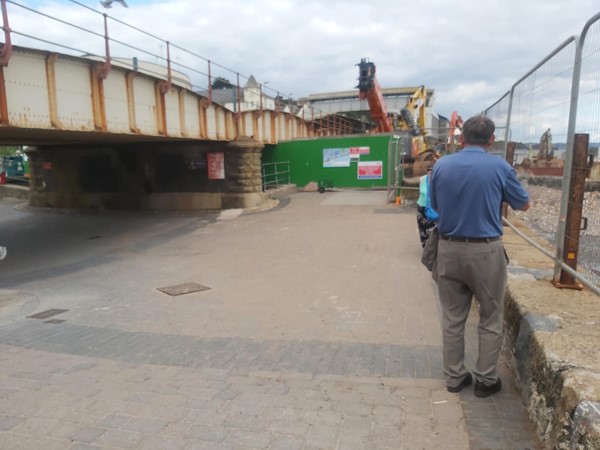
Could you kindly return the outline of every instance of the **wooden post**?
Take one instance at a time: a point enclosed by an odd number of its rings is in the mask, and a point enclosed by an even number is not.
[[[571,171],[571,176],[569,190],[569,196],[565,228],[565,235],[563,249],[563,261],[575,271],[577,267],[577,259],[582,218],[584,194],[585,188],[585,181],[587,174],[587,162],[589,150],[589,134],[575,134],[574,139],[573,161]],[[581,284],[577,282],[575,278],[564,270],[561,270],[559,282],[554,284],[561,288],[582,289]]]

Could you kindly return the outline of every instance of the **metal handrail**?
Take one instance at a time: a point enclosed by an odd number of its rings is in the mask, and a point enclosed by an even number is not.
[[[283,162],[264,163],[262,165],[263,191],[266,191],[269,187],[273,187],[277,188],[281,185],[286,184],[290,184],[291,176],[290,165],[290,161],[281,161]],[[280,165],[285,165],[285,169],[279,172],[278,166]],[[271,168],[271,166],[275,170],[269,174],[267,168]],[[284,176],[281,179],[280,176]]]

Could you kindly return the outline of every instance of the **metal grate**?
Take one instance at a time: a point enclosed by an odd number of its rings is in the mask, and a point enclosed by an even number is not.
[[[211,288],[195,282],[190,282],[192,283],[187,283],[176,285],[158,288],[158,290],[171,296],[177,296],[201,291],[210,290]]]

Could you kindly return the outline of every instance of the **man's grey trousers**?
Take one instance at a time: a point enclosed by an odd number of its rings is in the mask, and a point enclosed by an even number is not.
[[[497,379],[497,362],[502,343],[503,327],[503,313],[507,276],[507,257],[501,240],[489,242],[460,242],[440,240],[438,245],[437,272],[438,294],[442,309],[443,359],[446,382],[449,387],[456,387],[462,382],[468,371],[464,365],[465,343],[465,324],[470,310],[472,298],[477,299],[479,312],[478,337],[478,355],[476,366],[473,371],[476,379],[487,385],[493,385]]]

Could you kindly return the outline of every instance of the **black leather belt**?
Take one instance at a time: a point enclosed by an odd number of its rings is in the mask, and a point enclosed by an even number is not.
[[[473,243],[480,243],[487,242],[487,243],[496,241],[500,240],[500,237],[482,238],[475,238],[457,237],[445,235],[440,235],[440,239],[452,242]]]

